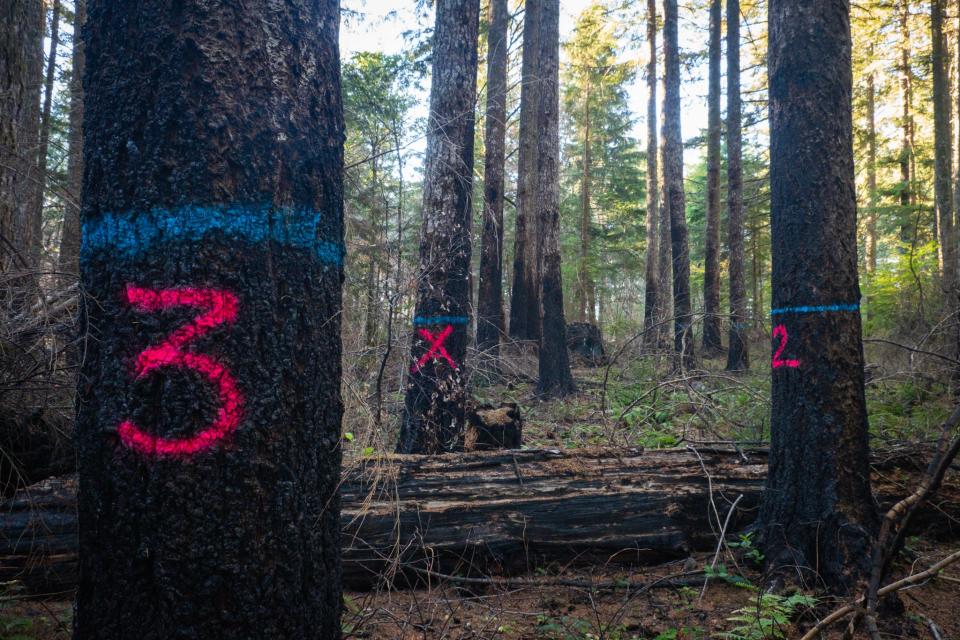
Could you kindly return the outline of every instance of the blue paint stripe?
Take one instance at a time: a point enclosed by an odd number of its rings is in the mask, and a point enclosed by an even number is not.
[[[98,250],[107,250],[122,257],[131,258],[143,252],[167,243],[190,240],[198,240],[213,232],[220,232],[230,237],[256,244],[270,240],[289,247],[310,250],[322,262],[340,266],[343,262],[345,250],[340,243],[317,239],[321,213],[316,211],[287,208],[276,208],[268,204],[258,205],[232,205],[210,206],[186,205],[171,209],[157,208],[120,214],[108,213],[83,224],[81,256],[86,259]]]
[[[426,317],[418,316],[414,318],[413,324],[416,326],[429,326],[445,324],[467,324],[469,321],[469,317],[465,316],[436,316]]]
[[[854,312],[859,311],[860,305],[857,303],[839,304],[815,306],[804,306],[788,307],[776,309],[772,309],[770,315],[777,315],[791,313],[811,313],[834,312]]]

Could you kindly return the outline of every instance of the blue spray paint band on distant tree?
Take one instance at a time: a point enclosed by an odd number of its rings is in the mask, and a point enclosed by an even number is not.
[[[210,233],[219,232],[228,237],[256,244],[272,241],[285,246],[308,250],[322,263],[342,266],[345,252],[343,245],[338,241],[323,240],[317,237],[321,214],[315,211],[261,204],[257,205],[217,205],[211,206],[185,205],[169,209],[157,208],[120,214],[106,213],[95,219],[86,221],[82,230],[81,259],[88,259],[96,251],[104,250],[128,259],[158,246],[177,241],[201,240]]]
[[[776,309],[772,309],[770,313],[772,316],[793,313],[814,313],[837,312],[858,312],[860,308],[859,303],[851,303],[849,304],[838,304],[814,306],[805,306],[787,307]]]
[[[413,321],[414,326],[430,326],[452,324],[465,324],[469,323],[469,316],[431,316],[427,317],[421,316],[416,316]]]

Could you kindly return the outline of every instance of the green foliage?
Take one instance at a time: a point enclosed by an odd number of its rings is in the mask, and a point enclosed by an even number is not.
[[[730,640],[781,640],[786,638],[787,629],[799,607],[814,607],[817,602],[816,598],[801,594],[782,596],[771,593],[765,593],[751,606],[736,610],[727,620],[736,624],[730,631],[722,633],[718,636]]]
[[[744,557],[756,565],[760,565],[764,559],[764,555],[754,544],[754,532],[749,532],[745,534],[738,534],[738,541],[729,542],[728,546],[732,548],[737,548],[741,549]]]

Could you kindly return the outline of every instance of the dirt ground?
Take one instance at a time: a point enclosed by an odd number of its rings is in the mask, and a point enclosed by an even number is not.
[[[344,594],[343,637],[382,640],[685,640],[716,638],[797,638],[816,621],[840,605],[839,601],[821,599],[814,609],[797,606],[791,624],[778,624],[762,606],[758,586],[764,576],[748,568],[743,558],[738,560],[742,573],[731,566],[728,575],[711,578],[702,599],[704,576],[686,575],[676,580],[687,583],[641,588],[664,576],[689,574],[709,564],[712,557],[700,556],[679,562],[625,572],[544,571],[509,582],[495,578],[487,584],[453,584],[445,582],[415,590],[383,589],[378,592]],[[931,581],[900,593],[905,612],[880,618],[885,638],[938,639],[930,627],[934,624],[941,640],[960,639],[960,567],[954,565]],[[62,597],[49,601],[12,599],[0,604],[0,640],[64,640],[70,637],[71,602]],[[958,545],[912,539],[909,562],[898,566],[898,578],[911,569],[917,572],[951,552]],[[833,627],[823,638],[841,638],[843,625]],[[724,635],[745,624],[749,627],[733,635]],[[730,621],[739,612],[746,621]]]

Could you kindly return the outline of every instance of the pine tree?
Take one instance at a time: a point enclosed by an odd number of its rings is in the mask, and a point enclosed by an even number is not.
[[[708,84],[707,172],[707,200],[705,242],[703,349],[705,353],[713,354],[722,352],[720,306],[720,147],[721,127],[720,104],[721,80],[721,33],[722,11],[721,0],[711,0],[710,4]]]
[[[658,310],[661,304],[659,234],[659,222],[660,211],[658,177],[657,103],[657,21],[656,0],[647,0],[646,17],[646,35],[648,50],[648,60],[646,72],[646,79],[648,96],[647,109],[647,142],[646,247],[644,319],[644,343],[648,346],[656,345],[660,332]]]

